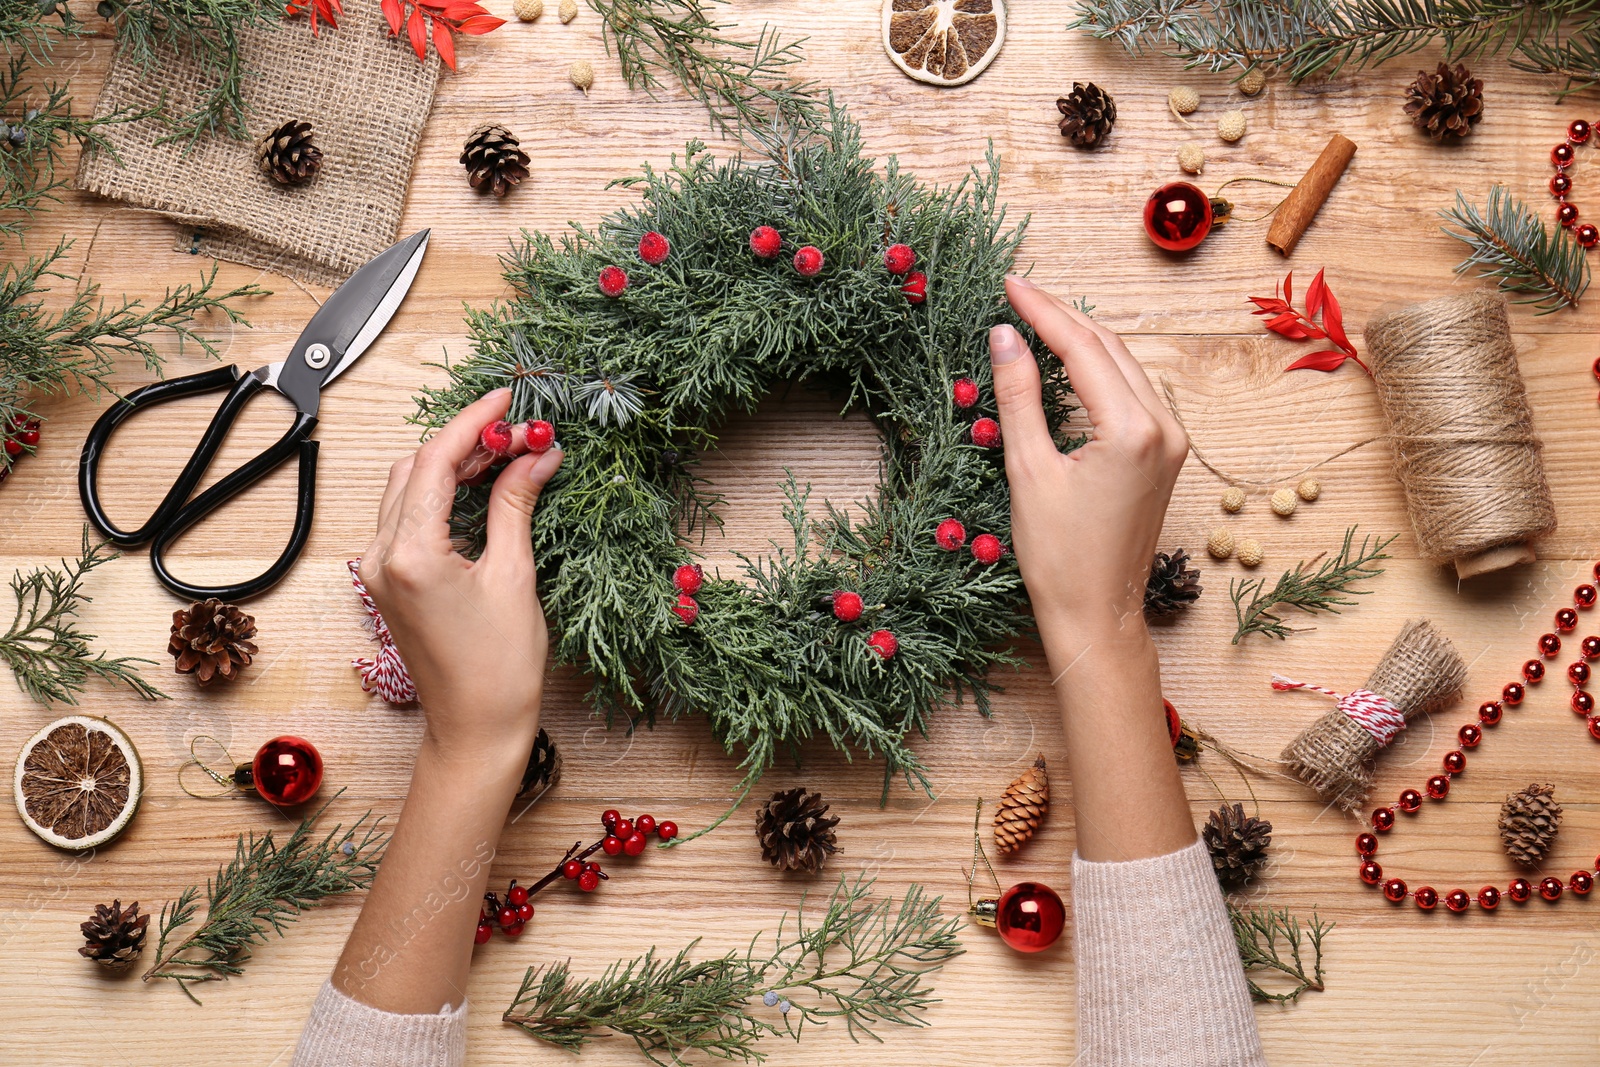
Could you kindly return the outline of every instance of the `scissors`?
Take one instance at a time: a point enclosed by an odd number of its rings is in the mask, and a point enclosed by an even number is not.
[[[320,391],[350,367],[382,332],[408,293],[427,247],[430,230],[425,229],[395,244],[365,264],[330,296],[306,326],[286,359],[248,372],[230,366],[160,382],[138,389],[103,413],[91,429],[80,457],[79,493],[88,516],[116,545],[132,546],[150,542],[150,563],[163,586],[189,599],[239,600],[259,594],[281,580],[303,549],[313,520],[318,441],[309,439],[318,422]],[[299,458],[296,516],[288,544],[276,561],[258,577],[233,584],[206,587],[183,581],[168,571],[163,553],[180,534],[295,455]],[[99,500],[98,467],[112,432],[136,411],[181,398],[220,390],[228,391],[180,474],[147,521],[134,531],[120,530],[107,516]],[[274,389],[295,404],[296,416],[292,426],[277,442],[190,500],[192,493],[248,401],[264,389]]]

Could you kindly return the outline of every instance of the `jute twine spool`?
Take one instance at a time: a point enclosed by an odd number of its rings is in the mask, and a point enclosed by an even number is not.
[[[1293,773],[1326,800],[1352,812],[1361,807],[1370,791],[1376,756],[1411,717],[1437,709],[1463,688],[1467,668],[1450,641],[1424,618],[1407,621],[1362,689],[1341,696],[1330,690],[1282,679],[1274,681],[1274,689],[1306,688],[1339,697],[1339,705],[1300,734],[1283,752],[1281,758]]]
[[[1453,562],[1461,579],[1536,559],[1529,541],[1556,528],[1556,518],[1542,464],[1541,450],[1518,366],[1504,298],[1487,290],[1473,290],[1410,305],[1375,317],[1364,330],[1372,372],[1394,446],[1394,471],[1404,490],[1409,514],[1422,555],[1434,563]]]

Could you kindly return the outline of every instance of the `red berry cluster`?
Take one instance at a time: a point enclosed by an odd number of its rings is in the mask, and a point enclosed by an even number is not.
[[[534,906],[529,901],[530,891],[513,879],[509,883],[504,904],[493,891],[486,892],[474,938],[474,943],[480,945],[489,942],[496,924],[507,937],[517,937],[522,933],[525,925],[534,915]]]
[[[29,449],[35,448],[40,440],[40,422],[20,415],[13,417],[9,426],[3,436],[5,458],[0,463],[0,483],[7,478],[17,458]]]
[[[853,590],[837,590],[826,599],[835,618],[843,623],[850,624],[859,621],[865,612],[865,605],[861,595]],[[867,636],[865,643],[883,662],[892,659],[899,650],[898,640],[891,630],[877,628]]]
[[[900,290],[910,304],[922,304],[926,298],[928,278],[924,272],[912,270],[917,258],[914,250],[906,244],[897,243],[890,246],[884,253],[884,266],[891,274],[906,278]]]
[[[761,225],[750,232],[748,245],[752,253],[761,259],[772,260],[781,256],[783,239],[776,229],[767,225]],[[816,246],[805,245],[797,249],[792,260],[796,272],[805,277],[813,277],[819,274],[825,266],[824,254]]]
[[[658,266],[668,258],[671,248],[669,240],[660,232],[649,231],[642,235],[638,244],[638,256],[648,266]],[[597,283],[600,290],[607,297],[618,298],[629,286],[629,277],[622,267],[612,264],[605,267],[599,272]]]
[[[504,420],[498,420],[485,427],[480,433],[480,447],[498,460],[529,452],[537,454],[548,451],[554,444],[555,432],[553,425],[545,420],[532,420],[515,426]]]
[[[948,518],[939,523],[935,531],[935,541],[942,550],[949,552],[957,551],[966,544],[966,529],[958,519]],[[978,562],[988,566],[996,563],[1005,554],[1005,546],[995,535],[986,533],[975,536],[971,545],[971,553]]]
[[[986,448],[996,448],[1001,442],[1001,432],[999,424],[991,417],[979,417],[973,421],[969,431],[971,441],[976,445]],[[974,407],[980,399],[980,391],[978,386],[971,378],[961,377],[952,382],[952,402],[957,409],[965,411]]]
[[[693,595],[703,586],[703,570],[699,564],[683,564],[675,570],[673,578],[674,587],[679,591],[676,602],[671,609],[678,617],[684,626],[692,626],[698,618],[699,606]]]

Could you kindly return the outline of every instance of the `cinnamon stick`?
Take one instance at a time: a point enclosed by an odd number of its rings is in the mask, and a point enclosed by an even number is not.
[[[1344,172],[1356,150],[1356,144],[1336,132],[1331,138],[1314,163],[1291,191],[1277,211],[1266,238],[1268,245],[1288,257]]]

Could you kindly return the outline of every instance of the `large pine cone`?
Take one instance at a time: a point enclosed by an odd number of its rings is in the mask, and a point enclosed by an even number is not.
[[[1057,106],[1063,117],[1060,121],[1060,132],[1079,148],[1096,148],[1111,131],[1115,123],[1117,114],[1113,98],[1094,83],[1075,83],[1071,94],[1057,100]]]
[[[212,598],[174,612],[168,649],[175,659],[175,672],[182,674],[194,674],[201,685],[207,685],[216,680],[232,681],[259,651],[252,639],[256,633],[255,619],[234,606]]]
[[[496,124],[487,124],[476,129],[466,143],[460,158],[461,164],[467,169],[470,186],[474,189],[487,190],[497,197],[505,197],[510,189],[528,177],[530,157],[519,148],[520,142],[507,128]]]
[[[818,793],[810,793],[802,787],[776,792],[757,813],[756,830],[764,859],[783,870],[802,870],[808,873],[817,873],[837,849],[835,829],[840,817],[827,815],[829,807]]]
[[[1417,78],[1407,89],[1407,100],[1404,109],[1417,127],[1435,141],[1467,137],[1483,117],[1482,80],[1473,77],[1463,64],[1457,64],[1453,70],[1446,63],[1440,62],[1435,72],[1419,71]]]
[[[1531,784],[1525,789],[1509,796],[1503,805],[1498,825],[1506,851],[1518,863],[1534,867],[1541,861],[1558,832],[1562,809],[1553,797],[1553,786]]]
[[[290,119],[258,142],[258,160],[261,171],[279,185],[298,185],[310,180],[318,171],[322,162],[322,151],[312,142],[313,130],[309,122]]]
[[[1009,785],[994,817],[993,831],[996,848],[1003,854],[1014,852],[1029,840],[1042,822],[1049,809],[1049,786],[1045,759],[1041,754],[1030,768]]]
[[[1214,868],[1224,891],[1233,892],[1243,888],[1258,874],[1266,864],[1272,829],[1269,821],[1245,815],[1241,804],[1223,805],[1221,809],[1210,813],[1207,824],[1202,828],[1202,837],[1211,855]]]
[[[1200,571],[1189,566],[1191,559],[1184,549],[1180,548],[1170,555],[1158,552],[1154,557],[1144,596],[1144,611],[1147,617],[1158,618],[1172,615],[1186,608],[1200,597],[1203,590],[1199,583]]]
[[[93,914],[80,927],[87,944],[78,949],[81,955],[108,967],[120,967],[134,960],[141,953],[150,916],[139,912],[138,901],[134,902],[125,910],[120,907],[120,900],[115,900],[111,906],[97,905]]]

